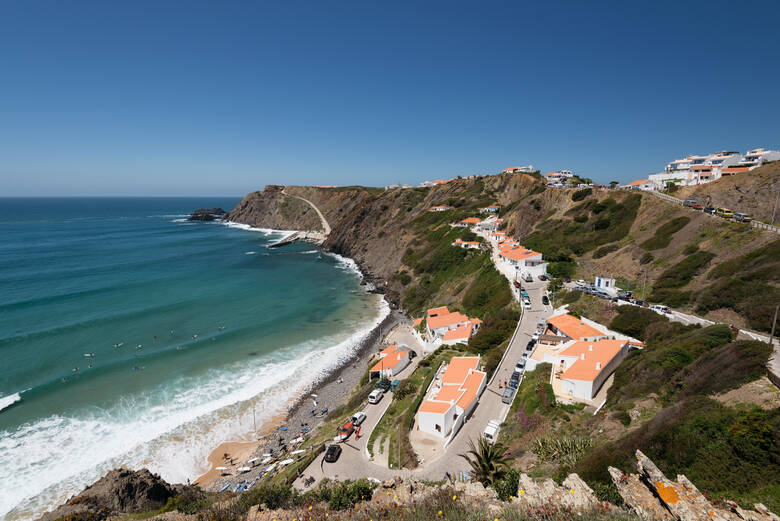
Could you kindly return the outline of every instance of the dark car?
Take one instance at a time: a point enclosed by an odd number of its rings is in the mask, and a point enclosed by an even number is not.
[[[563,281],[567,283],[570,283],[571,282],[571,278],[566,276],[567,277],[563,277]]]
[[[508,386],[513,389],[517,389],[519,385],[520,375],[520,373],[516,372],[515,371],[509,381]]]
[[[715,208],[710,206],[706,206],[708,207],[704,207],[703,210],[705,213],[712,214],[714,215],[715,211]]]
[[[326,451],[324,459],[326,462],[333,463],[337,461],[343,449],[338,445],[330,445]]]
[[[390,389],[391,385],[391,381],[386,378],[382,378],[377,382],[376,386],[381,389],[385,392],[386,392]]]
[[[541,281],[545,281],[548,280],[548,276],[544,274],[540,275],[539,275],[538,279]]]
[[[410,360],[415,358],[416,356],[417,358],[417,353],[415,351],[411,350],[409,352],[409,356]]]
[[[532,339],[527,343],[526,350],[532,350],[534,347],[536,343],[536,340]]]
[[[542,301],[543,305],[549,305],[550,302],[548,297],[545,295],[542,296]]]

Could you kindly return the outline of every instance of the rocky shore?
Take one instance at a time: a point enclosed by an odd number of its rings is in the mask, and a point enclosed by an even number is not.
[[[224,218],[227,213],[221,208],[213,208],[209,209],[198,209],[193,212],[188,218],[189,221],[209,221],[220,220]]]

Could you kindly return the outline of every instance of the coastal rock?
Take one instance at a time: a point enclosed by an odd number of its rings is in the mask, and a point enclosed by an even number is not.
[[[610,475],[626,505],[641,517],[656,519],[672,519],[680,521],[697,521],[701,520],[722,521],[779,521],[778,517],[761,504],[754,505],[755,511],[747,511],[732,502],[724,502],[726,508],[717,507],[708,500],[686,476],[678,475],[676,481],[669,480],[646,455],[637,449],[636,453],[638,474],[626,474],[613,467],[609,468]]]
[[[518,484],[518,490],[513,502],[529,507],[536,507],[551,504],[577,511],[587,510],[599,506],[608,507],[608,505],[599,501],[590,487],[576,474],[571,474],[563,481],[561,486],[557,485],[552,479],[536,480],[525,474],[521,474]]]
[[[198,209],[193,212],[188,218],[189,221],[212,221],[225,218],[226,213],[223,209],[219,208],[214,208],[210,209]]]
[[[169,498],[177,494],[181,490],[169,484],[159,476],[151,473],[146,469],[135,471],[124,469],[115,469],[77,495],[71,498],[63,505],[54,510],[43,515],[40,521],[52,521],[64,516],[91,514],[92,519],[102,520],[113,514],[140,512],[162,507]]]

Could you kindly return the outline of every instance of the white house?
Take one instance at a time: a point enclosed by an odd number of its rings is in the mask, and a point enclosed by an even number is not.
[[[453,226],[459,227],[467,227],[471,228],[481,223],[482,219],[475,217],[470,217],[457,222]]]
[[[446,306],[441,307],[427,310],[426,323],[426,331],[429,337],[434,339],[441,338],[443,342],[448,344],[463,343],[467,342],[471,335],[477,331],[482,321],[477,318],[470,318],[464,314],[457,312],[450,312]]]
[[[481,214],[482,213],[497,213],[501,207],[497,205],[491,205],[480,209]]]
[[[445,205],[436,205],[438,206],[433,206],[428,210],[431,212],[441,212],[450,209],[450,207]]]
[[[596,277],[594,287],[598,290],[606,293],[613,297],[617,296],[619,288],[616,287],[614,278]]]
[[[774,150],[766,150],[762,148],[756,148],[758,149],[749,150],[745,155],[743,159],[739,162],[739,166],[757,167],[768,161],[775,161],[780,160],[780,151]]]
[[[371,377],[376,376],[390,378],[395,376],[408,366],[411,360],[410,349],[406,347],[391,345],[379,352],[379,360],[369,371]]]
[[[464,249],[480,249],[481,243],[477,241],[465,241],[459,238],[458,238],[451,244],[454,246],[460,247]]]
[[[543,259],[542,254],[529,249],[521,245],[514,241],[508,239],[499,243],[499,258],[511,266],[514,266],[517,272],[521,274],[529,274],[536,277],[540,275],[546,275],[547,264]]]
[[[488,219],[481,222],[476,226],[480,229],[486,231],[494,231],[504,222],[503,219]]]
[[[559,171],[552,172],[545,174],[545,182],[549,184],[565,184],[568,179],[574,176],[573,172],[569,170],[557,170]]]
[[[435,382],[431,397],[422,402],[417,414],[417,429],[444,438],[454,435],[473,411],[486,385],[487,374],[479,370],[480,358],[476,357],[455,357],[451,359],[446,369]]]
[[[602,339],[595,341],[576,341],[558,353],[557,359],[553,369],[553,389],[560,396],[588,402],[595,396],[606,380],[628,354],[630,347],[629,341],[625,339],[619,340]]]
[[[524,173],[532,173],[536,171],[533,165],[525,165],[527,166],[515,167],[508,167],[501,172],[505,174]]]
[[[658,190],[660,187],[656,182],[649,179],[639,179],[625,185],[622,188],[628,189],[650,191]]]

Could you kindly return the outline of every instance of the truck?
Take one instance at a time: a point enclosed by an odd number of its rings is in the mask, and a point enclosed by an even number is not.
[[[500,428],[500,422],[497,420],[490,420],[487,425],[482,434],[483,438],[491,445],[492,445],[496,442]]]

